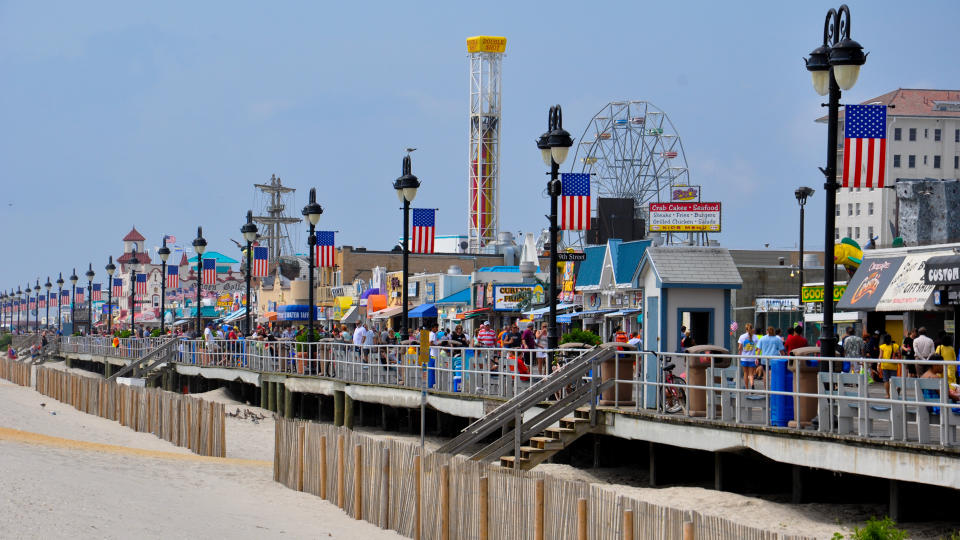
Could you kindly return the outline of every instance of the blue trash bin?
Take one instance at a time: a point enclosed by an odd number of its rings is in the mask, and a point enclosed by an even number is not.
[[[436,360],[434,357],[430,357],[427,366],[428,370],[427,377],[427,387],[432,388],[436,385]]]
[[[769,372],[770,390],[774,391],[793,392],[793,374],[788,368],[788,361],[785,359],[769,359]],[[771,425],[786,427],[789,421],[794,420],[793,399],[791,396],[781,395],[770,395],[770,405]]]

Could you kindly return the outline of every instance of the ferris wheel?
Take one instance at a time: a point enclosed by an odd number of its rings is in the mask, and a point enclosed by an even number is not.
[[[610,101],[590,121],[578,141],[570,172],[591,173],[591,207],[596,215],[598,198],[633,198],[635,217],[647,218],[649,202],[669,202],[672,188],[689,185],[689,173],[680,136],[665,112],[647,101]],[[568,244],[585,245],[583,235],[574,232],[568,239]]]

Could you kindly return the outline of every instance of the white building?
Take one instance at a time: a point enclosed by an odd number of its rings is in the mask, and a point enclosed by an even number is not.
[[[862,103],[895,105],[887,111],[885,186],[892,188],[897,178],[960,178],[960,90],[898,89]],[[837,194],[835,240],[848,237],[865,246],[872,236],[879,236],[877,246],[889,246],[896,235],[896,195],[894,189],[856,188],[841,188]],[[844,136],[843,112],[841,111],[838,133],[838,146],[837,183],[842,182]],[[826,116],[816,121],[826,123]]]

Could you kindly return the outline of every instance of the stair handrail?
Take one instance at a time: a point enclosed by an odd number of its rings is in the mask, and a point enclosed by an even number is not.
[[[461,434],[436,450],[437,452],[454,454],[460,452],[469,445],[516,419],[516,411],[523,412],[540,403],[560,389],[583,377],[586,372],[598,365],[600,360],[616,353],[614,349],[594,347],[564,365],[557,371],[545,377],[525,390],[466,427]],[[592,390],[592,395],[597,395],[595,386]]]
[[[129,372],[137,370],[146,363],[151,361],[158,356],[166,352],[171,348],[174,348],[178,340],[173,337],[168,337],[147,354],[136,360],[128,364],[110,376],[107,380],[112,381],[119,377],[124,376]]]

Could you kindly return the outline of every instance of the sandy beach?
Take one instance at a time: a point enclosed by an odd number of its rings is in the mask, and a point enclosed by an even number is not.
[[[263,458],[272,452],[273,425],[253,425],[250,433],[270,432],[269,447],[242,456],[243,449],[260,444],[251,439],[249,447],[239,444],[245,432],[239,419],[228,424],[228,445],[236,441],[229,459],[202,458],[148,434],[134,432],[111,421],[84,414],[27,389],[0,380],[0,429],[0,507],[0,538],[355,538],[376,539],[401,538],[395,533],[351,518],[319,498],[290,490],[273,481],[271,463]]]

